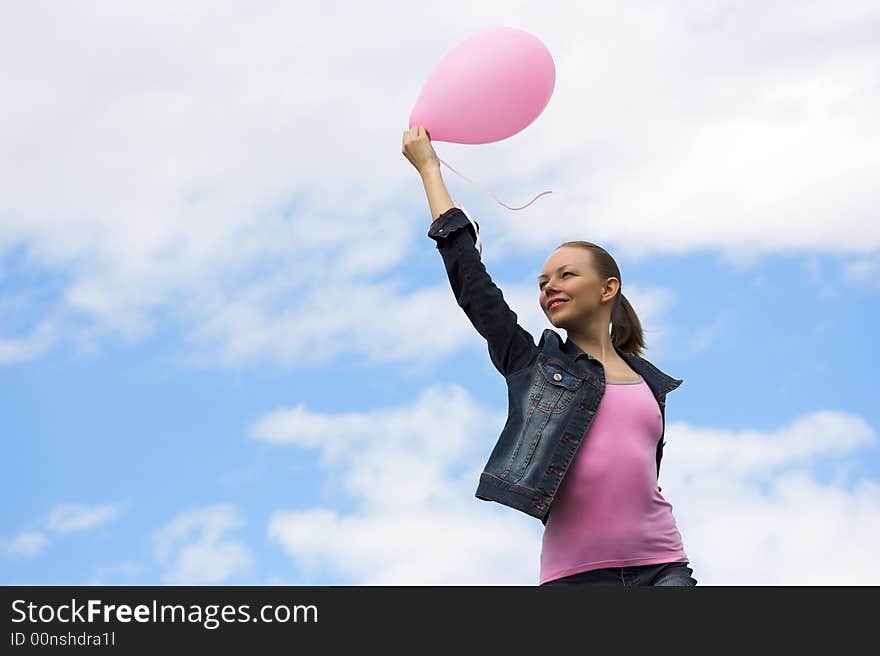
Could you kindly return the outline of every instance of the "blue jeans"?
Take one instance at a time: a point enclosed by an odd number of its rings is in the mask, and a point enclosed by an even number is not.
[[[692,576],[693,570],[689,567],[687,562],[675,562],[636,566],[595,569],[577,573],[545,582],[540,586],[559,585],[584,585],[630,587],[637,586],[681,586],[692,587],[697,585],[697,580]]]

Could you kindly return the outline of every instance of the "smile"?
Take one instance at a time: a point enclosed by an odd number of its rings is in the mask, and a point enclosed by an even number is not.
[[[553,300],[548,306],[548,312],[552,310],[562,304],[566,302],[567,301],[561,300]]]

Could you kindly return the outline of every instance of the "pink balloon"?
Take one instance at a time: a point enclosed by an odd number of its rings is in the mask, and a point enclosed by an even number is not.
[[[518,133],[534,121],[548,104],[555,85],[555,66],[551,55],[543,43],[530,33],[515,28],[501,27],[482,31],[457,44],[444,55],[429,76],[410,115],[409,126],[424,125],[432,140],[466,144],[481,144],[499,141]]]

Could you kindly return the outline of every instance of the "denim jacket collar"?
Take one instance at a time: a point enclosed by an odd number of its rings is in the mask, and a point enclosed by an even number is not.
[[[675,389],[682,384],[683,379],[677,379],[663,372],[647,360],[636,355],[622,350],[612,341],[612,345],[619,356],[635,371],[641,375],[658,394],[663,395]],[[589,360],[597,360],[577,346],[577,344],[567,337],[559,346],[560,350],[576,362],[582,358]],[[551,331],[555,337],[555,341],[560,342],[560,336],[555,331]]]

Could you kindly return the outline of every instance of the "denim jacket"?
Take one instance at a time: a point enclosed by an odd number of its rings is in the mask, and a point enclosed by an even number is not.
[[[453,207],[440,215],[430,226],[428,236],[435,240],[443,260],[456,301],[476,329],[487,342],[491,362],[505,379],[508,391],[508,413],[507,420],[480,477],[475,496],[480,499],[500,503],[538,518],[546,525],[553,499],[568,468],[598,409],[605,387],[604,366],[568,339],[564,341],[554,329],[544,329],[537,347],[531,334],[523,328],[486,271],[476,247],[479,225],[474,226],[459,208]],[[666,395],[684,382],[666,374],[642,357],[622,351],[614,344],[615,351],[632,369],[641,375],[653,393],[661,412],[662,430],[656,449],[657,479],[664,447]]]

